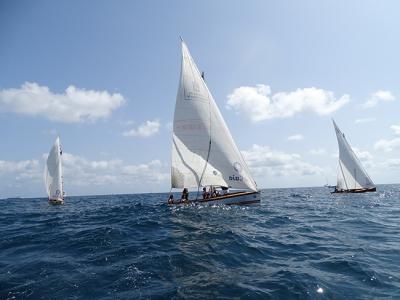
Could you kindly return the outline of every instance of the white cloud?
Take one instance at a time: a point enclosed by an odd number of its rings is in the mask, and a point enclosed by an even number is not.
[[[155,119],[157,120],[149,121],[149,120],[139,126],[138,128],[123,132],[123,136],[130,136],[141,137],[146,138],[144,137],[149,137],[159,132],[160,126],[161,126],[159,120]]]
[[[146,183],[159,182],[169,177],[166,167],[158,160],[154,160],[146,164],[130,165],[125,163],[121,160],[117,159],[94,161],[90,161],[83,157],[74,155],[67,153],[63,153],[64,171],[66,180],[70,180],[69,184],[80,186],[115,184],[124,184],[129,185],[135,183],[145,184]]]
[[[393,130],[395,135],[400,135],[400,125],[391,125],[390,128],[391,129]]]
[[[300,134],[294,134],[296,135],[292,135],[287,138],[287,140],[292,141],[296,141],[305,139],[304,138],[304,136]]]
[[[374,145],[374,149],[376,150],[380,150],[386,152],[391,152],[396,149],[400,147],[400,137],[397,137],[389,140],[383,139],[377,141]]]
[[[38,160],[11,161],[0,160],[0,174],[2,175],[6,174],[18,180],[26,178],[38,178],[42,176],[42,173],[39,174],[40,169],[40,165]]]
[[[166,186],[170,176],[168,166],[159,160],[153,160],[147,163],[135,164],[128,164],[119,159],[99,160],[89,160],[84,157],[63,152],[63,171],[65,187],[67,194],[77,194],[88,193],[95,194],[101,191],[108,193],[124,191],[129,191],[133,192],[137,191],[156,190],[161,186]],[[0,189],[2,197],[6,194],[10,195],[33,196],[28,192],[34,190],[36,194],[44,196],[45,192],[43,180],[43,172],[47,154],[43,154],[42,159],[38,160],[10,161],[0,161]]]
[[[397,136],[391,139],[382,139],[377,141],[374,145],[374,149],[376,150],[380,150],[386,152],[391,152],[395,149],[400,148],[400,125],[391,125],[390,128],[394,133]]]
[[[293,117],[296,114],[307,111],[313,112],[319,115],[327,115],[339,109],[351,99],[348,95],[344,95],[338,99],[335,98],[333,92],[327,91],[322,89],[312,88],[297,89],[296,91],[287,93],[282,92],[271,95],[271,88],[266,85],[260,84],[254,87],[250,87],[246,86],[237,88],[228,96],[228,100],[226,105],[227,109],[233,109],[238,113],[242,113],[248,117],[251,121],[256,122],[268,119]]]
[[[385,169],[388,168],[394,169],[398,171],[400,168],[400,159],[388,159],[382,163],[382,167]]]
[[[141,180],[146,179],[150,182],[154,181],[158,182],[167,179],[169,179],[170,175],[168,172],[161,172],[161,169],[164,167],[160,161],[161,160],[153,160],[147,164],[132,165],[128,165],[122,168],[122,174],[131,177],[141,179]]]
[[[322,155],[326,153],[326,150],[323,148],[315,148],[317,149],[313,149],[309,150],[309,153],[313,155]]]
[[[304,162],[299,154],[291,153],[287,153],[270,149],[268,146],[261,146],[256,144],[246,151],[242,151],[245,159],[255,176],[263,176],[266,174],[273,176],[301,176],[322,174],[324,172],[320,167]]]
[[[111,94],[106,91],[100,91],[80,89],[71,85],[61,94],[53,93],[47,86],[41,86],[36,83],[25,82],[20,88],[13,88],[0,90],[0,111],[35,116],[45,117],[53,121],[72,123],[77,122],[94,121],[100,118],[104,118],[109,116],[111,112],[121,106],[125,101],[123,96],[119,93]]]
[[[357,119],[353,122],[356,124],[368,123],[376,121],[376,119],[374,118],[361,118]]]
[[[173,128],[173,123],[171,122],[167,122],[165,126],[168,131],[172,132]]]
[[[370,98],[361,106],[365,109],[371,108],[376,106],[380,101],[385,102],[393,101],[396,99],[390,91],[379,90],[371,95]]]
[[[356,147],[354,147],[352,148],[354,152],[360,161],[367,162],[367,161],[371,161],[373,158],[372,154],[369,152],[365,150],[361,150]]]

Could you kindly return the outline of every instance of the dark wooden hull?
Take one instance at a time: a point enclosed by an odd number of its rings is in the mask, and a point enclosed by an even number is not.
[[[64,204],[64,199],[60,198],[49,198],[49,204],[56,205],[60,205]]]
[[[372,192],[376,192],[376,187],[372,187],[374,188],[361,189],[357,189],[341,190],[336,190],[330,193],[359,193]]]
[[[195,199],[186,201],[178,200],[173,201],[168,203],[168,205],[179,205],[190,204],[213,205],[217,205],[221,204],[228,205],[248,205],[260,203],[261,198],[259,190],[256,192],[242,192],[230,193],[226,195],[223,195],[216,197],[205,199]]]

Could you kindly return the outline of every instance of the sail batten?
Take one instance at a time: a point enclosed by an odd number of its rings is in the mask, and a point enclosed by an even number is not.
[[[340,130],[335,122],[333,121],[334,126],[337,138],[339,149],[339,164],[337,182],[337,190],[352,190],[367,189],[374,188],[375,186],[371,179],[361,164],[361,163],[347,141],[344,135]]]
[[[171,186],[175,188],[207,186],[207,185],[231,187],[231,188],[257,190],[256,184],[250,174],[249,168],[242,157],[222,116],[210,92],[185,43],[182,40],[182,58],[181,73],[175,108],[173,130],[171,181]]]

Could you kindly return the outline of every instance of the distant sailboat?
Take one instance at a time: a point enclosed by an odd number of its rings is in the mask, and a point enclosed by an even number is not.
[[[48,156],[45,167],[44,177],[46,190],[48,195],[49,203],[54,204],[63,204],[64,202],[63,175],[62,177],[62,151],[60,145],[60,141],[59,137],[57,137],[54,144],[51,149]]]
[[[334,193],[353,193],[372,192],[376,191],[376,187],[365,170],[362,166],[361,163],[350,146],[345,137],[338,127],[336,123],[332,119],[335,130],[338,142],[339,150],[339,164],[337,181],[337,185],[335,188]]]
[[[326,183],[323,187],[330,188],[334,188],[337,186],[331,185],[330,185],[327,177],[325,177],[326,179]]]
[[[177,95],[173,126],[171,188],[196,188],[195,197],[186,199],[185,203],[229,204],[248,204],[260,202],[260,193],[251,175],[248,167],[235,143],[227,126],[204,80],[204,73],[200,73],[185,43],[182,40],[182,61],[180,82]],[[221,187],[223,191],[220,196],[204,197],[200,191],[201,187]],[[181,203],[183,201],[170,199],[169,204]],[[236,192],[226,192],[227,188],[235,189]]]

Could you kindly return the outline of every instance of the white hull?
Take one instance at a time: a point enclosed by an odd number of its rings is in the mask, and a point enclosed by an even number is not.
[[[64,204],[64,200],[61,198],[49,198],[49,203],[55,205],[60,205]]]
[[[260,203],[261,197],[259,190],[258,192],[242,192],[232,193],[225,195],[217,197],[206,199],[197,199],[186,201],[176,200],[172,203],[167,203],[170,205],[195,204],[208,205],[217,205],[221,204],[226,205],[247,205]]]

